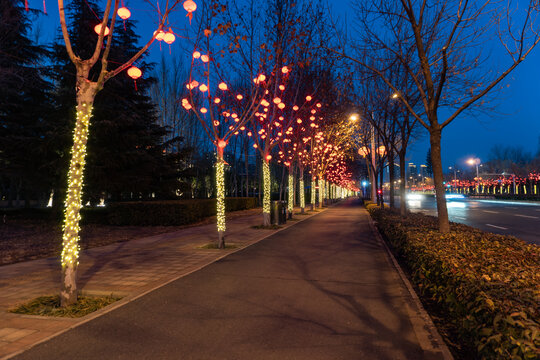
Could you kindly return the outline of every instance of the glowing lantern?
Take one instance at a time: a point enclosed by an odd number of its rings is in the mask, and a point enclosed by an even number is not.
[[[100,24],[99,24],[94,27],[94,31],[99,35],[100,34],[102,25]],[[104,32],[104,36],[107,36],[110,32],[108,27],[106,27]]]
[[[162,41],[164,39],[165,33],[165,32],[161,30],[160,29],[158,33],[158,31],[154,31],[155,39],[159,41]]]
[[[201,61],[203,61],[205,63],[209,62],[209,56],[207,55],[201,55]]]
[[[298,118],[297,121],[298,124],[301,124],[302,123],[302,119]]]
[[[208,110],[207,109],[203,107],[203,108],[200,109],[200,112],[204,114],[207,113]]]
[[[279,88],[282,92],[283,91],[285,90],[285,86],[284,85],[280,85]]]
[[[191,0],[186,0],[183,4],[184,9],[189,13],[186,15],[189,19],[191,25],[191,22],[193,15],[192,13],[196,10],[197,6],[195,2]]]
[[[226,147],[227,143],[227,142],[223,140],[219,140],[218,143],[218,148],[221,148],[222,149]]]
[[[199,90],[202,92],[204,92],[208,91],[208,87],[204,84],[202,84],[199,86]]]
[[[244,99],[243,98],[243,97],[240,93],[238,96],[237,94],[237,99],[240,100]]]
[[[269,161],[273,158],[272,157],[269,153],[266,157],[266,160]]]
[[[299,107],[295,105],[294,107],[293,105],[293,110],[296,111],[300,108]]]
[[[199,51],[195,51],[193,54],[193,58],[197,59],[201,57],[201,55]]]
[[[129,9],[125,7],[122,7],[117,10],[117,15],[124,20],[125,20],[131,17],[131,13]]]
[[[287,74],[289,71],[288,67],[286,66],[285,65],[282,69],[282,73],[285,74]]]
[[[322,105],[319,103],[318,103],[315,105],[319,108],[321,108]]]
[[[214,101],[217,105],[218,104],[221,102],[220,98],[215,98]]]
[[[363,146],[365,147],[361,147],[358,151],[358,154],[363,157],[366,157],[368,155],[368,151],[367,147]]]
[[[218,86],[220,90],[224,91],[228,90],[228,87],[226,83],[223,82],[218,85]]]
[[[279,97],[275,97],[277,98],[274,98],[273,102],[276,104],[277,104],[281,103],[281,99]]]
[[[163,39],[166,43],[170,45],[171,44],[175,41],[175,36],[172,32],[168,32],[164,34]]]
[[[285,108],[285,104],[284,103],[280,103],[278,106],[279,109],[284,109]]]
[[[138,68],[134,66],[133,66],[129,68],[127,72],[128,76],[130,76],[134,81],[135,86],[135,90],[137,90],[136,80],[142,76],[142,71]]]
[[[197,6],[195,2],[190,0],[188,0],[183,3],[183,5],[184,9],[189,13],[190,13],[194,12],[197,8]]]

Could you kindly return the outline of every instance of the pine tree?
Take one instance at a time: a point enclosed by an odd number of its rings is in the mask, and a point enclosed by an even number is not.
[[[42,197],[47,190],[48,186],[43,165],[44,161],[43,150],[45,143],[46,119],[48,102],[47,93],[50,86],[43,78],[40,60],[46,55],[46,51],[35,45],[28,37],[31,27],[30,22],[24,9],[24,0],[0,0],[0,180],[3,192],[11,202],[14,196],[21,196],[29,204],[28,200]]]

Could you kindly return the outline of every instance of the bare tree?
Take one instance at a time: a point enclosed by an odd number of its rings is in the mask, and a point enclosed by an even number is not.
[[[421,99],[424,116],[407,100],[406,91],[390,78],[384,68],[373,65],[339,50],[333,50],[379,75],[409,112],[429,133],[430,139],[439,223],[439,231],[444,232],[450,231],[445,196],[441,155],[441,144],[442,130],[464,112],[482,104],[482,99],[491,91],[527,57],[540,40],[536,19],[539,11],[538,2],[531,0],[525,10],[517,13],[517,23],[511,15],[511,2],[503,8],[498,0],[478,2],[466,0],[457,1],[447,0],[403,0],[395,1],[377,0],[372,2],[356,1],[357,21],[360,27],[362,39],[358,46],[364,50],[379,64],[388,64],[388,55],[396,59],[406,70],[413,81]],[[492,37],[497,37],[509,60],[497,73],[485,64],[489,58],[483,55],[486,44],[492,43]],[[443,120],[438,119],[442,108],[447,110],[448,116]],[[409,55],[412,49],[416,55],[413,59]]]

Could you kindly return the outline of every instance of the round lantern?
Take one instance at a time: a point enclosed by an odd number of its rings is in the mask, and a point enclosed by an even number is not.
[[[201,57],[201,55],[199,51],[195,51],[193,54],[193,58],[197,59]]]
[[[171,32],[166,32],[163,37],[163,41],[168,44],[170,45],[171,44],[175,41],[175,35]]]
[[[188,0],[183,3],[183,5],[184,9],[189,13],[191,13],[195,11],[197,7],[196,3],[195,2],[191,0]]]
[[[94,31],[99,35],[101,31],[102,24],[99,24],[94,27]],[[104,36],[107,36],[109,33],[110,32],[108,27],[106,27],[104,32]]]
[[[127,72],[129,76],[135,80],[136,80],[142,76],[142,71],[138,68],[134,66],[133,66],[129,68]]]
[[[162,41],[164,39],[165,33],[164,31],[160,30],[158,31],[160,32],[156,31],[154,31],[155,39],[159,41]],[[157,34],[155,33],[157,32]]]
[[[306,101],[308,101],[308,102],[312,100],[312,97],[310,96],[306,96]]]
[[[218,147],[222,149],[225,148],[227,144],[226,141],[222,140],[219,140],[218,143]]]
[[[137,90],[137,85],[136,80],[142,76],[142,71],[138,68],[134,66],[131,66],[127,71],[128,76],[130,76],[134,81],[135,87],[136,92]]]
[[[229,88],[228,87],[226,83],[222,82],[218,85],[218,86],[220,90],[225,91]]]
[[[363,146],[365,147],[361,147],[358,151],[358,154],[363,157],[366,157],[368,155],[368,151],[367,147]]]
[[[285,67],[282,67],[282,72],[283,74],[287,74],[289,71],[288,67],[287,66],[283,66]]]
[[[117,10],[117,15],[124,20],[125,20],[131,17],[131,13],[129,9],[125,7],[122,7]]]
[[[207,55],[201,55],[201,61],[205,63],[209,62],[209,56]]]

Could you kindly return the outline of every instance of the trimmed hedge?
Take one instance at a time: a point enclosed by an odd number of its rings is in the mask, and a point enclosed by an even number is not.
[[[6,215],[6,221],[10,221],[12,219],[20,220],[43,221],[53,221],[59,223],[63,221],[63,211],[61,210],[50,208],[9,208],[5,209],[0,209],[0,216],[2,219]],[[89,208],[83,207],[81,210],[81,224],[107,224],[108,209],[104,207],[102,208]]]
[[[211,216],[216,215],[216,199],[195,199],[193,200],[155,201],[135,202],[123,202],[113,203],[108,206],[108,222],[112,225],[129,225],[152,226],[172,226],[192,224]],[[226,198],[226,211],[235,211],[253,208],[257,205],[257,198]]]
[[[438,232],[436,218],[420,214],[411,214],[404,218],[391,211],[370,207],[370,212],[381,232],[410,270],[412,279],[422,293],[436,302],[448,314],[448,319],[457,330],[460,342],[477,351],[475,358],[488,359],[540,359],[540,246],[527,244],[517,238],[488,233],[460,224],[451,223],[451,232],[442,235]]]

